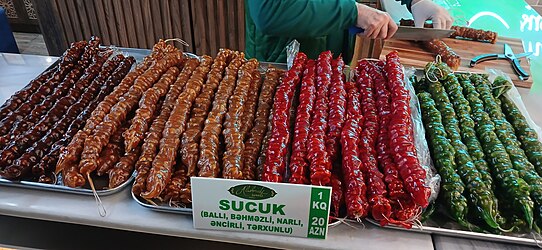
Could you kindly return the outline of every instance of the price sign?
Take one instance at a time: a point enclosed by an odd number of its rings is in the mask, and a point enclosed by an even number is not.
[[[324,239],[327,235],[328,218],[330,209],[331,187],[277,183],[193,177],[191,181],[192,187],[192,198],[194,227],[200,229],[238,231]]]

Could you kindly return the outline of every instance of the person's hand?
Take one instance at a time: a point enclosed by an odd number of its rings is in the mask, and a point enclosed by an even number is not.
[[[357,26],[365,30],[362,35],[369,38],[374,39],[378,38],[381,39],[388,39],[394,35],[398,28],[394,21],[391,18],[388,13],[375,9],[360,3],[356,3],[358,14],[356,25]]]
[[[436,4],[430,0],[414,0],[411,7],[413,18],[414,16],[414,22],[416,27],[423,27],[426,20],[432,20],[433,27],[439,29],[450,29],[454,21],[447,10],[440,6]]]

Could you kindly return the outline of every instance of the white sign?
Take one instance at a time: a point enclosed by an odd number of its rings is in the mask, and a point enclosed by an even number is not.
[[[195,228],[203,229],[237,231],[325,239],[327,234],[328,217],[330,209],[331,187],[264,182],[210,178],[191,177],[193,218]]]

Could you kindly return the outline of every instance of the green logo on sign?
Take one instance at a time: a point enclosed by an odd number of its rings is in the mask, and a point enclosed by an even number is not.
[[[264,186],[255,185],[251,184],[244,184],[240,185],[234,186],[228,190],[231,194],[240,198],[248,199],[253,200],[262,200],[274,197],[277,193],[274,190]]]

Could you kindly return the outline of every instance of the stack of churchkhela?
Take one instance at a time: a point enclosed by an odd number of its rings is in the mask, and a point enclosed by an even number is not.
[[[0,177],[12,180],[23,180],[47,183],[54,183],[56,179],[54,172],[60,149],[67,144],[78,131],[82,128],[97,106],[115,88],[128,72],[135,61],[133,57],[126,57],[121,54],[115,54],[112,50],[99,48],[100,38],[93,37],[88,41],[74,42],[59,59],[58,64],[37,77],[21,90],[12,95],[0,108]]]
[[[150,121],[157,113],[162,105],[163,97],[177,78],[180,70],[185,64],[183,53],[172,45],[167,45],[162,39],[153,48],[152,53],[127,74],[111,93],[104,98],[96,107],[85,124],[59,152],[55,173],[62,173],[64,185],[75,188],[84,186],[87,182],[93,187],[93,174],[108,176],[109,188],[114,188],[126,182],[132,174],[136,161],[139,157],[141,151],[141,145],[133,140],[141,139],[145,133]]]
[[[72,152],[81,154],[79,164],[71,163],[65,178],[81,181],[72,186],[80,186],[88,176],[87,168],[94,169],[91,164],[99,158],[95,144],[103,138],[102,132],[95,131],[106,126],[106,122],[120,124],[126,123],[126,130],[118,133],[122,134],[126,161],[121,165],[117,164],[109,173],[111,187],[127,179],[134,168],[137,173],[132,189],[133,194],[155,203],[165,202],[171,204],[183,203],[188,206],[191,202],[191,192],[190,177],[203,177],[256,180],[257,159],[261,152],[264,138],[268,127],[268,120],[276,87],[280,82],[283,71],[271,67],[262,75],[259,62],[254,59],[246,60],[244,53],[222,48],[215,58],[206,55],[185,60],[162,70],[163,74],[158,81],[159,75],[153,80],[158,82],[148,87],[140,96],[138,108],[120,115],[115,114],[114,107],[94,131],[82,136],[88,137],[82,145],[79,141],[79,149],[74,146]],[[113,141],[115,132],[109,129],[108,134],[110,145]],[[126,121],[112,119],[119,116]],[[116,106],[122,107],[123,98]],[[69,161],[76,162],[78,159],[72,157]],[[85,154],[95,153],[93,157]],[[102,142],[100,146],[107,148]]]
[[[461,60],[460,56],[456,53],[443,41],[439,39],[435,39],[428,41],[423,41],[422,44],[427,50],[436,55],[440,55],[442,59],[448,66],[454,70],[456,70],[460,67]],[[453,26],[451,27],[455,32],[450,35],[450,38],[462,39],[495,44],[497,40],[498,35],[496,32],[477,29],[471,28],[469,27]],[[414,26],[414,21],[412,20],[400,19],[400,26]],[[432,29],[433,25],[425,22],[424,27]]]
[[[426,137],[430,147],[433,161],[442,178],[440,193],[440,202],[448,216],[468,230],[499,234],[507,232],[525,233],[533,231],[539,233],[542,227],[542,145],[535,130],[530,127],[525,116],[509,97],[503,94],[512,88],[512,83],[499,76],[491,83],[486,75],[454,73],[444,62],[431,62],[425,66],[426,77],[415,84],[417,96],[420,101],[423,121],[426,129]]]
[[[261,158],[261,181],[332,186],[332,217],[347,217],[358,220],[370,216],[381,224],[394,224],[410,228],[421,212],[429,203],[430,187],[426,182],[428,174],[418,159],[413,137],[414,133],[411,119],[410,102],[410,93],[407,89],[402,69],[397,52],[390,53],[385,61],[359,60],[352,81],[345,83],[343,71],[344,63],[341,57],[333,59],[330,50],[321,53],[317,60],[308,59],[303,53],[298,53],[291,68],[287,73],[276,90],[270,128]],[[299,87],[298,99],[296,93]]]

